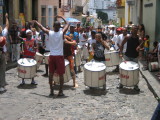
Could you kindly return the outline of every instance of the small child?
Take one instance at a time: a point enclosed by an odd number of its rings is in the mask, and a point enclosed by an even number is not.
[[[146,35],[144,39],[145,40],[144,43],[144,58],[146,61],[147,58],[147,54],[148,56],[150,42],[149,37],[150,39],[149,35]]]

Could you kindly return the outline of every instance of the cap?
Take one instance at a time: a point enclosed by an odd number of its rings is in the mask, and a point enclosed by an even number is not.
[[[26,32],[26,34],[30,32],[33,32],[29,29],[27,29]]]

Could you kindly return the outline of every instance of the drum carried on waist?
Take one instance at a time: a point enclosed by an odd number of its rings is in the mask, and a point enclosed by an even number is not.
[[[36,67],[37,63],[34,59],[26,58],[21,58],[23,59],[19,59],[18,62],[17,71],[18,69],[18,76],[21,78],[26,78],[27,79],[34,78],[36,74],[36,71],[37,67],[36,69],[37,65]]]
[[[88,59],[89,57],[89,52],[87,47],[88,45],[88,43],[85,43],[85,46],[84,44],[82,48],[83,56],[82,54],[83,58],[82,56],[83,59]]]
[[[65,59],[65,74],[63,75],[64,77],[64,83],[66,83],[70,81],[71,77],[70,69],[69,65],[69,61]],[[53,80],[58,84],[60,83],[59,79],[59,75],[55,73],[53,76]]]
[[[75,51],[75,57],[74,58],[75,62],[75,66],[80,66],[81,64],[81,57],[80,53],[76,50]]]
[[[49,64],[49,60],[50,52],[45,52],[47,53],[44,53],[45,64]]]
[[[38,52],[36,52],[35,59],[37,62],[37,70],[41,64],[43,60],[43,55]]]
[[[118,51],[109,51],[111,52],[106,52],[105,55],[106,66],[109,67],[117,65],[119,65],[120,60],[119,53]]]
[[[100,62],[89,62],[85,64],[84,67],[84,83],[86,86],[93,87],[102,87],[105,83],[106,85],[106,74],[105,70],[106,68],[105,64],[104,64]]]
[[[138,84],[139,82],[139,66],[136,62],[128,61],[124,61],[126,62],[122,62],[119,66],[120,72],[120,83],[125,86],[130,87],[131,87]]]
[[[158,62],[149,62],[149,67],[148,65],[149,69],[150,72],[154,71],[158,71],[159,69],[159,67]]]

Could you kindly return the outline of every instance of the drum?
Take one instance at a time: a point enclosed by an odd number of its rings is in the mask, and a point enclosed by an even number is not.
[[[149,62],[149,67],[148,65],[149,69],[150,72],[154,71],[158,71],[159,69],[158,62]]]
[[[86,86],[93,87],[101,87],[106,84],[106,74],[105,70],[106,68],[105,64],[104,64],[100,62],[89,62],[85,64],[84,67],[84,83]]]
[[[80,66],[81,64],[81,56],[79,52],[78,53],[76,49],[75,52],[75,57],[74,58],[75,62],[75,66]]]
[[[47,53],[44,53],[45,64],[48,64],[49,62],[49,60],[50,52],[45,52]]]
[[[78,49],[81,59],[83,55],[82,50],[82,46],[78,45],[78,47],[77,45]]]
[[[35,59],[37,62],[37,70],[41,64],[43,60],[43,55],[37,52],[36,51]]]
[[[66,83],[70,81],[71,77],[70,69],[69,65],[69,61],[65,59],[65,70],[64,79],[64,83]],[[59,82],[59,78],[58,74],[55,73],[53,77],[53,79],[58,85],[60,81]]]
[[[83,45],[82,51],[83,57],[81,57],[85,60],[89,58],[89,52],[87,48],[88,44],[89,43],[85,43],[85,45]]]
[[[114,51],[109,51],[111,52],[106,52],[105,55],[106,66],[108,67],[112,66],[119,65],[120,60],[119,53],[120,52]]]
[[[18,62],[18,67],[17,68],[18,72],[18,76],[21,78],[26,78],[27,79],[34,78],[36,74],[36,67],[37,63],[34,59],[26,58],[21,58],[23,59],[19,59]]]
[[[125,61],[127,62],[123,62],[119,65],[120,73],[120,83],[125,86],[130,87],[131,87],[138,84],[139,82],[139,65],[137,63],[130,61]]]

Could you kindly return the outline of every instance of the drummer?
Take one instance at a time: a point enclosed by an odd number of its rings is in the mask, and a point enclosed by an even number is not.
[[[76,82],[76,77],[74,67],[74,61],[71,47],[76,45],[77,44],[76,41],[73,40],[73,34],[68,35],[70,36],[65,35],[64,38],[65,38],[64,45],[64,58],[68,60],[69,62],[71,73],[71,74],[73,81],[73,87],[77,88],[78,86],[78,84]]]
[[[122,57],[122,53],[124,45],[126,42],[127,44],[126,51],[124,55],[124,59],[127,61],[132,61],[138,63],[138,52],[142,45],[142,44],[139,43],[139,38],[137,34],[138,28],[135,26],[133,26],[131,30],[131,35],[129,37],[125,37],[123,41],[122,42],[120,50],[121,55]],[[135,85],[134,88],[135,90],[140,91],[139,87],[137,86],[139,85]],[[123,85],[121,84],[119,84],[119,88],[123,88]]]
[[[93,59],[93,44],[96,43],[95,37],[96,33],[96,31],[95,30],[91,31],[91,36],[88,40],[87,42],[89,43],[88,47],[89,45],[89,57],[88,61],[91,61],[89,60]]]
[[[105,59],[104,52],[105,48],[109,50],[109,48],[110,48],[102,38],[102,35],[100,33],[96,33],[95,37],[96,43],[93,43],[93,51],[94,57],[93,57],[95,61],[100,61],[105,63]]]
[[[35,53],[36,55],[37,45],[35,39],[32,39],[32,32],[29,28],[27,31],[26,29],[26,38],[23,38],[22,53],[23,58],[30,58],[34,59]],[[32,78],[31,84],[33,85],[37,85],[37,84],[34,80],[34,78]],[[22,83],[19,85],[24,85],[25,83],[24,78],[22,78]]]

